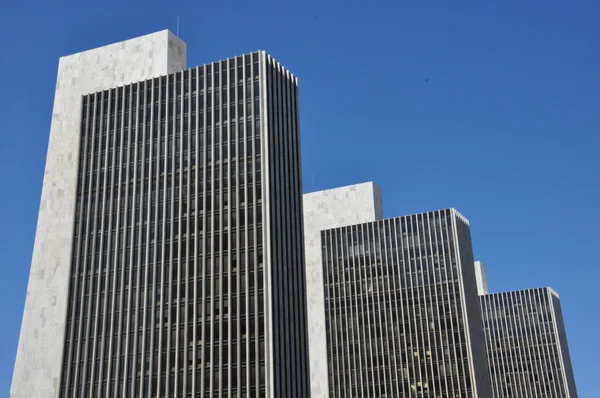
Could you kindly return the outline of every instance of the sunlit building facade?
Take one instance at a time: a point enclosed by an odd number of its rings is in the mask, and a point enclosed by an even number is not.
[[[55,110],[62,112],[54,120],[29,289],[43,287],[27,300],[11,397],[119,397],[150,396],[309,397],[308,356],[297,79],[263,50],[185,70],[185,42],[166,31],[63,58],[60,63]],[[55,181],[63,178],[67,184],[55,193]],[[54,318],[40,321],[36,317],[43,312]],[[50,191],[52,203],[44,198]]]
[[[437,211],[329,229],[321,232],[329,387],[330,397],[477,397],[486,398],[491,396],[485,353],[485,342],[482,329],[468,220],[454,209]]]
[[[532,397],[557,398],[577,398],[577,394],[560,303],[559,295],[550,288],[539,288],[486,295],[480,297],[493,393],[495,398]]]

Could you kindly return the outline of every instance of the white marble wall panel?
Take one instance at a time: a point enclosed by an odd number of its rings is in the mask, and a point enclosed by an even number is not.
[[[489,290],[488,286],[486,270],[484,263],[479,261],[475,261],[474,263],[476,280],[477,284],[477,291],[479,296],[489,294]]]
[[[42,193],[25,307],[11,389],[11,398],[41,398],[58,397],[66,318],[75,204],[82,99],[82,95],[182,70],[186,65],[186,44],[167,30],[60,58]]]
[[[323,275],[321,255],[322,252],[320,234],[322,230],[378,220],[383,218],[382,200],[380,188],[371,182],[305,194],[303,199],[304,215],[305,250],[307,282],[307,296],[311,389],[311,398],[325,398],[329,397],[328,384],[327,353],[324,298]]]

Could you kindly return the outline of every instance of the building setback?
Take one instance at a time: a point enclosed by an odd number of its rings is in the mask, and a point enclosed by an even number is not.
[[[494,398],[532,397],[557,398],[577,398],[576,389],[559,298],[558,294],[549,288],[540,288],[480,296],[486,340],[490,373]]]
[[[261,51],[185,70],[185,44],[167,31],[61,58],[53,123],[29,288],[10,397],[46,396],[51,397],[208,396],[309,397],[308,353],[297,79],[266,53]],[[57,190],[55,181],[66,180]]]
[[[321,232],[329,386],[330,397],[474,397],[487,398],[491,396],[489,375],[486,369],[485,344],[482,328],[468,221],[454,209],[443,210],[330,229]]]

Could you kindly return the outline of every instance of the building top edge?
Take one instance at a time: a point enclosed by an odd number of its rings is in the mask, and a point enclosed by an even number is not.
[[[445,212],[450,212],[450,214],[456,214],[457,212],[452,208],[444,208],[446,209],[441,209],[411,214],[392,217],[385,218],[373,221],[358,223],[350,224],[338,227],[324,229],[321,231],[329,231],[352,227],[354,226],[374,224],[382,222],[387,222],[405,218],[420,216],[428,216],[438,214]],[[463,218],[468,225],[468,220],[463,217]]]
[[[364,182],[355,184],[351,184],[339,187],[332,188],[328,189],[309,192],[303,194],[303,197],[307,197],[332,193],[348,190],[354,188],[361,188],[371,186],[379,188],[377,184],[371,181]]]
[[[117,47],[131,42],[138,41],[146,40],[153,36],[159,37],[161,36],[165,36],[165,38],[172,38],[181,41],[185,45],[187,45],[184,40],[183,40],[168,29],[164,29],[159,31],[158,31],[139,36],[134,37],[124,40],[104,45],[99,46],[89,49],[65,55],[60,57],[60,59],[67,59],[80,56],[80,55],[96,51],[102,49],[112,47]]]
[[[84,96],[102,92],[143,82],[148,81],[155,79],[173,75],[177,73],[188,71],[204,67],[210,65],[229,60],[232,60],[238,57],[255,54],[264,54],[269,55],[263,50],[258,50],[250,52],[233,56],[228,58],[218,60],[200,65],[193,66],[166,74],[162,74],[149,78],[117,85],[111,87],[96,91],[91,91],[83,93]],[[298,78],[286,68],[278,63],[279,66],[281,66],[283,72],[288,72],[290,79],[293,79],[297,85]]]
[[[553,289],[549,287],[544,287],[531,288],[523,289],[519,289],[500,292],[490,293],[483,295],[479,296],[483,298],[491,296],[499,296],[525,292],[529,293],[530,292],[546,292],[551,294],[557,297],[558,298],[560,297],[558,293]]]

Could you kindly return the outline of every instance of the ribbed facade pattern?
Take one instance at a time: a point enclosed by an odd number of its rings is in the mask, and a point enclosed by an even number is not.
[[[322,231],[326,320],[330,397],[489,397],[489,379],[485,370],[485,356],[483,335],[472,332],[481,326],[476,290],[469,227],[466,219],[453,209],[449,209]]]
[[[310,389],[306,285],[303,222],[298,96],[298,80],[271,58],[267,58],[266,76],[267,80],[267,133],[265,137],[267,141],[265,182],[269,189],[266,198],[266,207],[269,211],[266,217],[268,227],[267,252],[271,258],[268,264],[267,296],[269,301],[267,308],[272,312],[268,314],[271,324],[268,330],[272,351],[268,353],[272,367],[268,373],[271,377],[272,397],[291,398],[304,398],[310,396]]]
[[[494,398],[577,398],[574,380],[558,296],[551,289],[541,288],[486,295],[480,297],[486,339],[490,373]]]
[[[283,374],[294,380],[308,366],[305,319],[287,320],[306,311],[303,257],[292,258],[302,245],[302,215],[297,112],[297,80],[263,52],[258,52],[85,96],[83,102],[75,229],[61,390],[63,397],[305,397],[306,386],[282,380]],[[296,367],[286,374],[290,361],[285,353],[293,341]],[[268,284],[286,281],[270,289]]]

